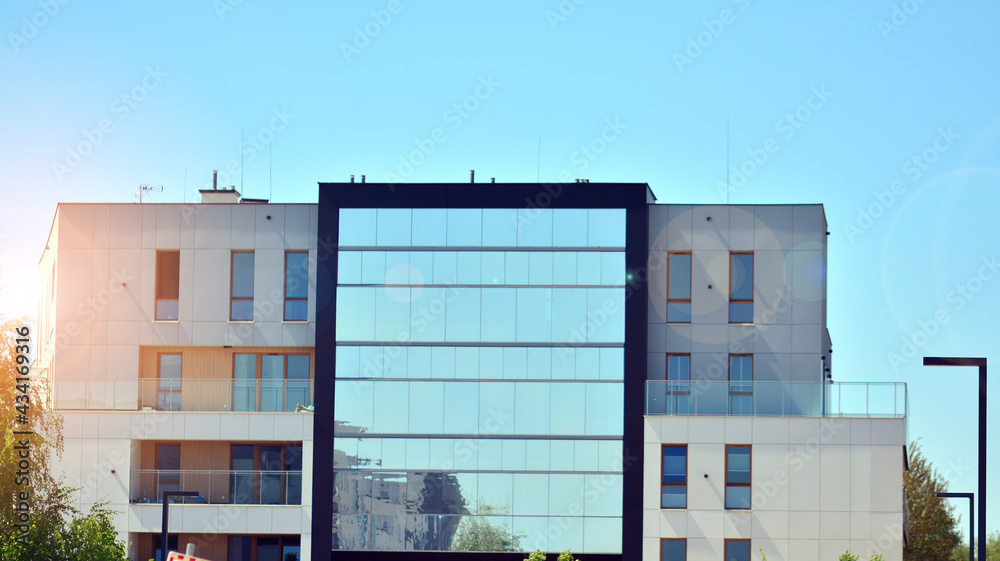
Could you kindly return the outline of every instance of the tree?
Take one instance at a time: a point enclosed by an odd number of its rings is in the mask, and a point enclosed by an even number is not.
[[[945,480],[921,453],[918,443],[914,442],[910,445],[909,456],[909,470],[904,473],[904,489],[906,493],[909,519],[909,542],[904,548],[904,561],[937,561],[960,545],[960,535],[956,529],[956,520],[952,514],[954,507],[936,494],[947,491],[947,485]]]
[[[518,551],[522,535],[512,533],[509,527],[502,524],[493,522],[485,517],[506,511],[506,508],[500,508],[487,504],[481,503],[479,507],[479,515],[463,516],[452,542],[451,550],[456,551]]]
[[[51,476],[49,462],[52,456],[62,457],[62,419],[52,411],[50,393],[45,376],[29,375],[25,363],[26,349],[17,347],[25,334],[16,330],[27,323],[26,318],[0,318],[0,422],[5,430],[0,445],[0,561],[117,561],[126,559],[124,544],[117,540],[110,518],[112,513],[102,504],[96,504],[86,517],[70,505],[71,488]]]
[[[987,544],[986,561],[1000,561],[1000,531],[995,531],[988,535]],[[966,540],[954,549],[951,556],[951,561],[968,561],[969,557],[969,548]],[[978,551],[976,551],[976,556],[978,560]]]

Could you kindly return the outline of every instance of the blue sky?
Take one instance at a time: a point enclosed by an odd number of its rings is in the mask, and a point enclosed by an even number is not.
[[[152,3],[43,1],[9,4],[2,13],[0,145],[0,260],[9,289],[2,310],[33,313],[36,266],[57,202],[133,202],[138,184],[164,185],[149,202],[192,201],[218,168],[221,183],[276,202],[316,202],[318,181],[341,181],[365,173],[371,181],[466,181],[471,168],[480,180],[517,181],[572,179],[649,183],[662,203],[724,203],[729,121],[731,204],[824,203],[829,224],[829,327],[834,343],[834,380],[908,381],[911,413],[909,431],[958,492],[976,490],[976,382],[973,370],[922,368],[921,355],[987,356],[1000,369],[1000,354],[994,354],[996,310],[1000,309],[1000,238],[994,208],[1000,197],[1000,36],[995,31],[1000,5],[962,0],[877,0],[816,3],[770,3],[753,0],[599,2],[595,0],[458,2],[387,1],[267,3],[256,0],[183,1]],[[1000,385],[993,383],[991,425],[1000,414]],[[995,431],[989,463],[1000,462]],[[1000,513],[990,513],[989,528],[1000,528]],[[1000,484],[993,477],[989,494],[1000,497]]]

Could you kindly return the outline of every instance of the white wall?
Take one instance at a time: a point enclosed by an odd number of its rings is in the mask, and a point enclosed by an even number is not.
[[[665,353],[691,353],[692,378],[726,380],[728,353],[754,353],[754,380],[820,381],[822,373],[822,356],[826,355],[829,345],[825,340],[826,310],[826,224],[822,205],[716,206],[679,205],[650,205],[650,221],[648,379],[663,379],[665,374]],[[729,325],[728,318],[729,251],[754,251],[754,325]],[[692,320],[690,324],[666,323],[667,272],[665,264],[668,251],[692,251]]]
[[[62,204],[58,207],[53,232],[59,251],[47,251],[40,266],[51,268],[51,260],[57,260],[55,331],[56,346],[53,368],[57,380],[125,380],[137,378],[138,345],[239,345],[310,346],[315,344],[316,205],[290,205]],[[284,250],[308,249],[313,262],[310,268],[308,322],[283,322],[283,278]],[[255,250],[255,312],[253,324],[229,322],[230,248]],[[154,321],[155,291],[155,257],[157,249],[179,249],[181,253],[180,321]]]
[[[799,561],[805,559],[837,559],[846,549],[866,560],[871,554],[882,553],[887,561],[902,561],[902,511],[904,419],[782,418],[744,417],[649,417],[645,419],[644,471],[643,560],[659,560],[659,538],[687,537],[688,559],[722,559],[725,538],[751,539],[752,558],[759,559],[758,548],[763,548],[770,561]],[[660,509],[661,444],[666,443],[688,444],[688,509]],[[748,511],[726,511],[725,506],[725,444],[752,444],[752,508]]]

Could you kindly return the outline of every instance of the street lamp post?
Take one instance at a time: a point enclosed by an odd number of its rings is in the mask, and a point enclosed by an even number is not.
[[[168,550],[168,508],[171,497],[193,497],[201,495],[197,492],[183,491],[166,491],[162,493],[162,501],[163,503],[162,510],[161,549],[161,561],[166,561]]]
[[[969,561],[974,561],[974,544],[975,546],[974,535],[975,528],[974,521],[974,493],[960,493],[942,492],[937,494],[937,496],[943,498],[965,498],[969,499],[969,516],[970,522],[969,549]]]
[[[978,551],[980,560],[986,560],[986,545],[987,541],[986,516],[987,432],[987,358],[948,357],[924,357],[923,362],[924,366],[974,366],[979,368],[979,412],[978,445],[978,515],[979,519],[978,532]]]

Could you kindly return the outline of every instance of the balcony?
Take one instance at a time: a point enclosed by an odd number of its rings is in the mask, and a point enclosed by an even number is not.
[[[313,407],[313,380],[244,380],[222,379],[140,379],[131,381],[55,381],[54,388],[55,408],[59,410],[220,412],[294,412]]]
[[[200,494],[196,497],[175,500],[187,504],[237,504],[260,505],[301,505],[302,471],[220,470],[148,470],[140,469],[131,471],[130,488],[130,500],[132,504],[157,503],[163,491],[194,491]]]
[[[839,383],[797,382],[675,381],[646,381],[645,415],[699,416],[847,417],[870,418],[902,418],[907,416],[906,383],[847,382]]]

